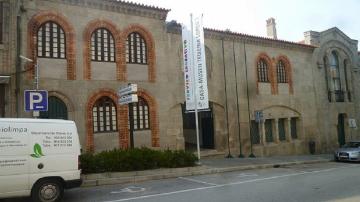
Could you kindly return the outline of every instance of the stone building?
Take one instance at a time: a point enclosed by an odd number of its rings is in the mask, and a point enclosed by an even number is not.
[[[194,114],[184,112],[184,83],[182,65],[181,26],[175,22],[165,22],[169,9],[111,0],[44,0],[18,1],[0,0],[2,8],[2,39],[0,47],[1,76],[0,85],[0,115],[7,117],[32,117],[31,113],[23,111],[23,90],[34,88],[35,63],[39,69],[39,88],[49,91],[49,111],[40,113],[40,118],[57,118],[74,120],[77,125],[82,146],[87,151],[99,151],[116,148],[125,148],[129,146],[129,110],[127,106],[119,105],[117,91],[129,83],[138,83],[139,102],[133,106],[135,147],[167,148],[192,150],[195,143]],[[253,153],[258,156],[301,154],[308,153],[308,142],[315,141],[317,152],[328,152],[347,140],[359,138],[356,130],[349,125],[349,120],[359,120],[359,57],[356,40],[351,39],[336,27],[320,32],[310,31],[304,33],[304,41],[296,43],[277,39],[274,18],[267,21],[268,37],[260,37],[226,31],[205,29],[205,43],[210,110],[199,113],[200,141],[203,153],[228,154],[238,155],[241,151],[246,155]],[[259,124],[255,119],[255,110],[263,113],[263,119]],[[22,55],[34,61],[28,63],[15,55]]]

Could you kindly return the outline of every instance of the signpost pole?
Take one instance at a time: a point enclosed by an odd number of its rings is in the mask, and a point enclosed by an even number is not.
[[[130,129],[129,127],[130,137],[130,148],[134,149],[134,119],[133,104],[134,102],[138,102],[137,89],[137,84],[133,84],[129,83],[128,86],[123,88],[119,89],[118,96],[120,97],[119,102],[119,104],[123,105],[127,104],[128,105],[129,115]]]
[[[134,123],[133,110],[133,103],[129,103],[128,105],[129,109],[130,129],[130,148],[134,148],[134,125],[133,121]]]
[[[40,89],[39,88],[39,66],[37,62],[37,60],[35,65],[36,71],[36,79],[35,77],[36,90]]]

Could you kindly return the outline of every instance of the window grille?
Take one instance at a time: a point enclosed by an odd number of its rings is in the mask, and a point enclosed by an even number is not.
[[[278,124],[279,138],[280,141],[284,141],[286,140],[285,129],[285,120],[287,119],[282,118],[278,120]]]
[[[288,83],[287,76],[285,68],[284,62],[280,60],[277,64],[277,82],[280,83]]]
[[[139,99],[137,103],[133,103],[133,107],[134,125],[134,130],[145,130],[150,129],[150,119],[149,108],[147,103],[143,98],[139,97]],[[129,123],[130,125],[130,122]]]
[[[147,64],[147,46],[144,39],[139,33],[135,32],[134,32],[130,34],[129,35],[126,41],[126,62],[128,63],[143,64]]]
[[[260,59],[257,64],[258,80],[260,82],[269,82],[268,73],[268,64],[264,61],[266,60]]]
[[[96,102],[92,110],[93,118],[93,127],[94,133],[101,132],[110,132],[117,131],[117,111],[115,103],[108,97],[102,97]]]
[[[114,38],[111,33],[107,29],[103,28],[101,28],[94,31],[91,37],[91,59],[92,61],[111,62],[115,62],[115,45]]]
[[[292,139],[297,139],[297,118],[291,118],[291,124],[290,122],[291,126],[291,135]]]
[[[65,35],[63,29],[57,24],[54,22],[50,21],[41,25],[37,33],[37,55],[38,57],[49,58],[55,58],[64,59],[66,56],[65,39]]]
[[[250,132],[252,140],[252,144],[260,144],[260,140],[259,125],[255,120],[252,120],[251,123],[251,127]]]
[[[273,135],[272,120],[270,119],[266,119],[265,122],[265,132],[266,142],[273,142]]]

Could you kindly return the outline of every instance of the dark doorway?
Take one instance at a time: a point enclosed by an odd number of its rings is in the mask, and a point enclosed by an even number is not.
[[[200,148],[207,149],[214,149],[214,133],[213,114],[211,108],[211,104],[210,106],[210,110],[208,111],[204,111],[198,112],[199,134],[199,136]],[[193,112],[191,113],[185,112],[185,106],[186,105],[182,104],[183,124],[183,129],[185,144],[185,149],[188,150],[193,151],[191,150],[196,150],[196,132],[195,113]]]
[[[54,96],[50,96],[48,99],[48,111],[44,111],[40,112],[40,118],[49,119],[62,119],[67,120],[68,118],[67,108],[64,102],[58,98]]]
[[[205,148],[210,149],[214,149],[214,133],[213,129],[214,129],[213,125],[213,121],[212,112],[210,111],[203,111],[205,112],[200,112],[201,122],[199,125],[201,125],[201,131],[203,143],[202,147]]]
[[[345,143],[345,123],[344,125],[345,119],[345,114],[339,114],[338,117],[338,123],[337,127],[338,131],[338,142],[340,146],[344,145]]]

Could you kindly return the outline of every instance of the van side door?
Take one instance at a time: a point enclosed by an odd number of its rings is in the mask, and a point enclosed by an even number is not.
[[[30,133],[27,128],[25,123],[10,122],[2,121],[0,119],[0,197],[25,196],[30,194],[29,183],[29,168],[30,154],[29,156],[30,146],[29,142],[30,138]]]

